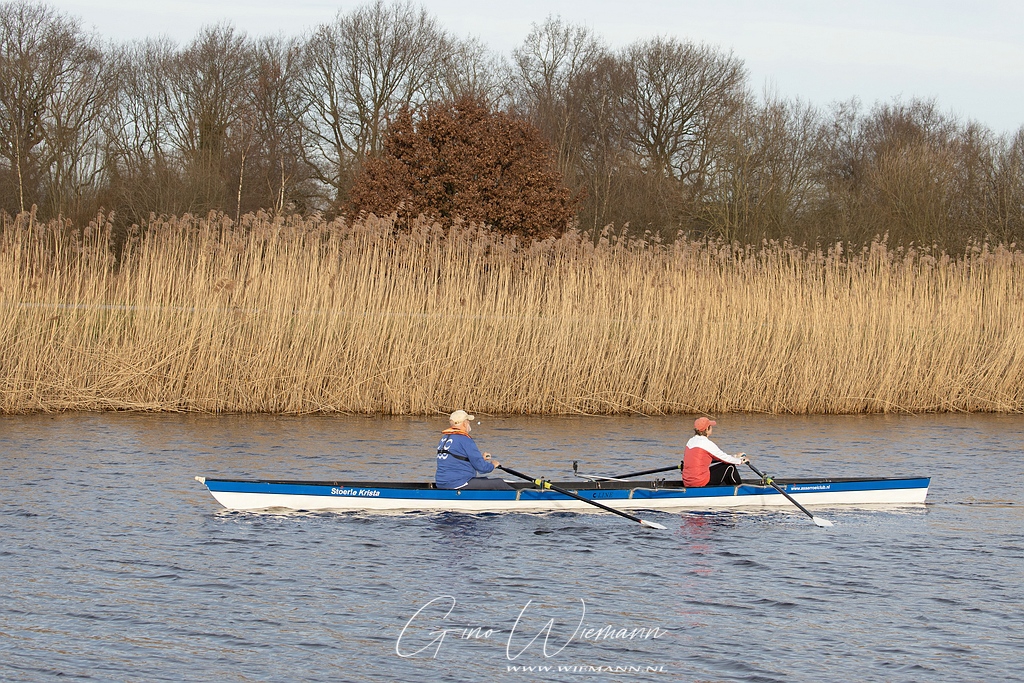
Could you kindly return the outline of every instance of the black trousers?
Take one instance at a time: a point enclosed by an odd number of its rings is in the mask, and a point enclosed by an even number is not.
[[[709,466],[710,479],[707,486],[734,485],[739,485],[741,480],[735,465],[716,460]]]

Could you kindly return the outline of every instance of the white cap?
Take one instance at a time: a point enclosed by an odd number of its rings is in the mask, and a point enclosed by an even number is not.
[[[469,414],[464,410],[459,409],[452,413],[449,418],[451,424],[459,424],[463,422],[475,419],[475,416]]]

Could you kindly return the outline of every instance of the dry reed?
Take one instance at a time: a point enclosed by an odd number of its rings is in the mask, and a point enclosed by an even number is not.
[[[596,246],[574,235],[529,246],[464,226],[445,232],[424,223],[405,233],[374,217],[353,224],[248,215],[237,228],[224,217],[157,219],[127,245],[119,262],[110,255],[108,227],[97,223],[79,235],[58,222],[39,226],[27,215],[5,225],[0,243],[0,412],[95,410],[430,413],[464,407],[486,413],[635,413],[758,411],[781,413],[851,413],[905,411],[1024,411],[1024,254],[1000,248],[975,250],[959,258],[889,251],[881,242],[853,255],[768,245],[756,249],[681,243],[670,246],[604,242]]]

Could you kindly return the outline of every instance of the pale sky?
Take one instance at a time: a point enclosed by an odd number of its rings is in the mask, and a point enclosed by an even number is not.
[[[875,103],[915,97],[934,98],[942,111],[979,122],[999,133],[1012,132],[1024,125],[1024,2],[1001,0],[908,0],[637,0],[524,0],[493,3],[468,0],[426,0],[420,3],[452,34],[477,37],[496,51],[507,53],[521,42],[535,24],[554,14],[573,24],[585,24],[614,48],[657,35],[667,35],[730,50],[745,63],[754,89],[768,88],[785,97],[798,97],[818,105],[857,97],[868,107]],[[116,41],[165,35],[186,43],[205,25],[225,20],[253,36],[276,34],[297,36],[363,3],[316,0],[226,0],[210,2],[187,0],[57,0],[47,3],[74,16],[103,37]]]

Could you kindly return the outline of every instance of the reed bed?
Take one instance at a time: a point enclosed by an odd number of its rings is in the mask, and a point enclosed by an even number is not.
[[[888,250],[883,242],[854,254],[771,245],[749,248],[679,242],[670,246],[621,242],[594,244],[575,235],[530,245],[461,225],[446,231],[425,223],[398,232],[389,220],[371,217],[354,223],[249,215],[237,226],[222,216],[154,219],[114,257],[107,225],[98,222],[78,234],[62,223],[37,224],[27,215],[4,225],[0,247],[0,412],[80,410],[425,414],[462,407],[486,413],[845,413],[952,411],[1024,412],[1024,253],[981,247],[957,258]]]

